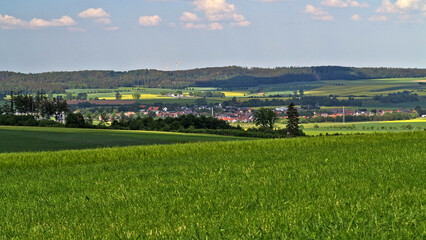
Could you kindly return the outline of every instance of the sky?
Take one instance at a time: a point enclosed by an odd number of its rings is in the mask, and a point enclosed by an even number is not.
[[[147,0],[0,0],[0,70],[30,73],[55,71],[96,70],[108,70],[125,71],[139,69],[175,70],[236,65],[246,67],[276,67],[332,65],[366,67],[393,67],[426,68],[426,0]]]

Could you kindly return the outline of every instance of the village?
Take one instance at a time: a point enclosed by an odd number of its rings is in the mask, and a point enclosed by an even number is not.
[[[191,114],[197,116],[203,116],[212,117],[232,123],[249,123],[255,121],[254,113],[257,108],[245,107],[238,107],[228,106],[224,107],[220,104],[213,106],[193,106],[189,107],[185,106],[172,110],[165,107],[141,105],[139,111],[131,111],[111,113],[102,114],[98,116],[95,116],[98,120],[107,122],[117,120],[124,118],[134,118],[148,116],[155,118],[176,118],[182,115]],[[418,116],[415,110],[407,109],[383,110],[385,109],[373,109],[369,111],[366,109],[361,109],[351,110],[342,108],[322,109],[314,110],[314,111],[301,108],[297,108],[300,114],[300,118],[301,122],[336,121],[344,116],[349,120],[353,117],[359,117],[359,119],[368,118],[388,116],[405,116],[404,119],[411,115],[414,118]],[[277,114],[279,118],[286,118],[287,107],[277,107],[272,110]],[[81,110],[77,110],[74,112],[78,112]],[[107,119],[102,119],[103,117]]]

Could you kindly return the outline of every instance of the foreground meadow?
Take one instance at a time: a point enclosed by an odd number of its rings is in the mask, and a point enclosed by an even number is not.
[[[62,128],[32,127],[0,126],[0,153],[7,152],[52,151],[56,150],[81,149],[107,147],[139,145],[167,144],[196,142],[222,141],[237,140],[245,140],[248,138],[201,134],[190,134],[166,132],[118,130],[106,129],[84,129]]]
[[[144,146],[34,153],[14,153],[0,154],[0,234],[0,239],[45,239],[49,238],[64,239],[111,238],[126,239],[276,239],[280,238],[297,239],[347,239],[425,239],[426,170],[426,132],[394,133],[271,140],[260,140]]]

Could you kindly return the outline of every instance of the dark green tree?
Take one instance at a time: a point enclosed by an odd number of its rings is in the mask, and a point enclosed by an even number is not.
[[[268,127],[271,129],[273,129],[275,123],[278,118],[277,114],[271,109],[267,108],[261,108],[254,113],[256,127],[257,126],[261,125],[263,127]]]
[[[122,95],[117,91],[115,95],[116,100],[120,100],[122,97]]]
[[[133,99],[138,100],[140,99],[141,95],[140,93],[135,93],[131,96],[133,96]]]
[[[290,104],[288,107],[287,113],[288,123],[286,127],[287,131],[287,134],[293,136],[298,136],[303,135],[303,132],[300,130],[299,125],[299,115],[297,110],[295,107],[294,103],[290,103]]]
[[[81,113],[74,113],[70,112],[67,114],[65,126],[71,128],[82,128],[86,127],[86,125],[84,117]]]

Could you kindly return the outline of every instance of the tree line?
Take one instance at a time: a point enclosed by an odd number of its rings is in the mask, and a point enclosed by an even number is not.
[[[43,118],[48,118],[54,116],[57,121],[60,115],[69,111],[68,105],[65,100],[61,99],[61,97],[56,97],[50,98],[42,92],[38,92],[34,95],[26,93],[18,92],[16,95],[12,90],[9,97],[10,97],[4,106],[0,106],[0,114],[23,115],[30,115]]]
[[[227,67],[208,68],[177,71],[165,71],[145,69],[121,72],[111,71],[86,71],[62,72],[32,73],[28,74],[4,71],[0,71],[0,92],[15,91],[22,90],[35,92],[40,89],[40,85],[45,90],[51,91],[55,93],[65,93],[65,89],[80,88],[78,89],[89,88],[110,88],[144,86],[150,87],[180,89],[197,86],[209,87],[232,88],[245,88],[251,86],[257,86],[263,84],[273,84],[291,82],[309,81],[330,80],[347,80],[389,78],[426,77],[426,69],[384,68],[362,68],[331,66],[309,67],[292,67],[268,68],[247,68],[235,66]]]

